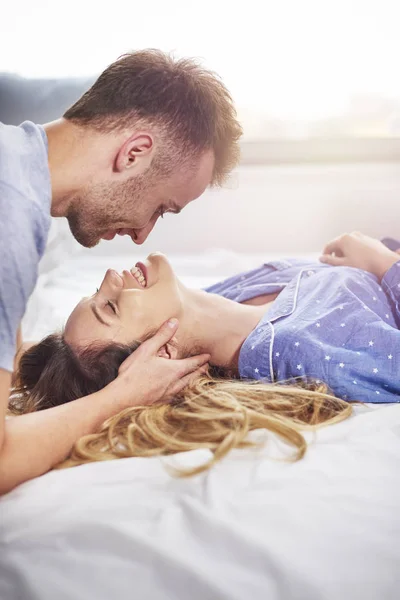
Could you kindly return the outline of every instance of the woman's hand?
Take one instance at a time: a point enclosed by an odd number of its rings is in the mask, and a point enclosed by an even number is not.
[[[165,358],[158,356],[160,349],[168,343],[175,334],[178,327],[177,319],[172,319],[163,325],[154,336],[141,344],[122,364],[119,369],[119,374],[116,380],[106,387],[112,388],[115,396],[115,401],[119,404],[121,409],[129,406],[149,404],[162,400],[166,401],[182,390],[194,379],[207,370],[207,365],[210,355],[206,354],[178,360]]]
[[[359,232],[354,232],[350,234],[345,234],[331,241],[324,249],[320,261],[326,264],[337,266],[350,266],[374,273],[380,280],[392,265],[400,260],[398,253],[390,250],[382,243],[378,240],[365,235]]]

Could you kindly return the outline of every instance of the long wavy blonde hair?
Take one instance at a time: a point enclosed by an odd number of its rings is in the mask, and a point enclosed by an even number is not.
[[[221,371],[211,370],[209,375],[201,377],[169,403],[131,407],[105,421],[99,432],[84,436],[76,442],[69,457],[58,468],[64,468],[91,462],[129,457],[163,456],[203,448],[211,450],[213,455],[208,462],[190,469],[178,471],[178,475],[192,475],[205,471],[235,448],[254,446],[247,436],[254,429],[265,429],[276,434],[293,447],[292,461],[303,457],[307,446],[302,432],[342,421],[352,413],[351,405],[333,396],[325,385],[300,382],[290,385],[280,385],[221,377]],[[10,399],[9,410],[13,415],[44,409],[96,392],[117,376],[119,365],[139,345],[124,346],[113,344],[105,346],[90,346],[78,355],[66,344],[61,334],[53,334],[28,350],[21,358],[13,392]]]
[[[352,413],[351,405],[328,394],[325,385],[315,391],[293,386],[272,385],[258,382],[248,383],[237,380],[219,380],[203,377],[171,403],[128,408],[105,422],[99,432],[85,436],[76,442],[69,459],[63,462],[60,467],[68,467],[95,461],[129,457],[145,457],[167,455],[202,448],[210,449],[213,457],[207,462],[194,468],[176,471],[177,475],[184,476],[197,474],[208,469],[235,448],[244,448],[256,445],[247,438],[250,431],[263,428],[278,435],[295,449],[291,459],[295,461],[303,458],[307,446],[302,432],[344,420]]]

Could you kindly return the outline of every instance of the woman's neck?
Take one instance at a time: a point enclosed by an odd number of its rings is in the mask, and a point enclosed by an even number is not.
[[[252,306],[244,305],[227,299],[221,296],[197,290],[185,290],[185,313],[180,323],[178,334],[181,332],[185,340],[185,344],[196,349],[198,353],[209,353],[211,357],[210,362],[215,365],[237,369],[240,350],[242,345],[251,332],[255,328],[267,309],[268,305]]]

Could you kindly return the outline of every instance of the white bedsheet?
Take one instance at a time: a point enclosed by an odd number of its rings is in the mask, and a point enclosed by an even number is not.
[[[236,451],[208,474],[185,480],[171,478],[160,459],[128,459],[52,472],[22,486],[0,500],[0,600],[103,600],[133,598],[156,600],[304,600],[398,600],[400,577],[400,405],[356,408],[356,415],[348,421],[319,431],[304,460],[294,464],[271,460],[271,454],[283,457],[287,449],[271,435],[269,444],[261,451]],[[115,256],[110,260],[94,254],[77,254],[66,260],[61,268],[43,273],[23,326],[29,338],[37,338],[61,326],[77,301],[98,287],[106,267],[127,268],[127,256]],[[239,255],[216,250],[197,257],[171,258],[178,273],[188,285],[199,288],[240,270],[255,266],[268,257]],[[207,457],[209,453],[197,451],[175,458],[180,464],[192,464]]]
[[[346,422],[321,430],[302,461],[292,464],[271,460],[271,454],[284,457],[285,447],[273,439],[262,451],[236,451],[209,473],[185,481],[169,476],[161,459],[127,459],[52,472],[20,487],[0,500],[0,599],[5,600],[103,600],[131,598],[158,600],[276,600],[395,600],[399,598],[400,564],[400,405],[375,408],[362,407]],[[192,464],[207,457],[207,452],[196,451],[174,459],[176,464]]]

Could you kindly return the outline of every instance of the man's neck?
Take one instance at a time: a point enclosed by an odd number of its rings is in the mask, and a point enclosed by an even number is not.
[[[75,141],[75,137],[72,133],[70,124],[63,119],[58,120],[45,124],[44,127],[48,141],[48,159],[51,178],[52,190],[52,203],[51,212],[52,216],[59,217],[65,216],[68,212],[67,199],[73,190],[71,188],[72,185],[79,186],[77,179],[78,173],[73,173],[74,155],[76,154]]]
[[[110,168],[110,147],[104,141],[102,134],[92,129],[85,129],[65,119],[60,119],[44,125],[48,141],[48,157],[52,188],[52,202],[51,215],[57,217],[63,217],[67,215],[71,199],[75,196],[91,182],[94,176],[98,175],[99,170]],[[119,144],[117,139],[114,144]]]

